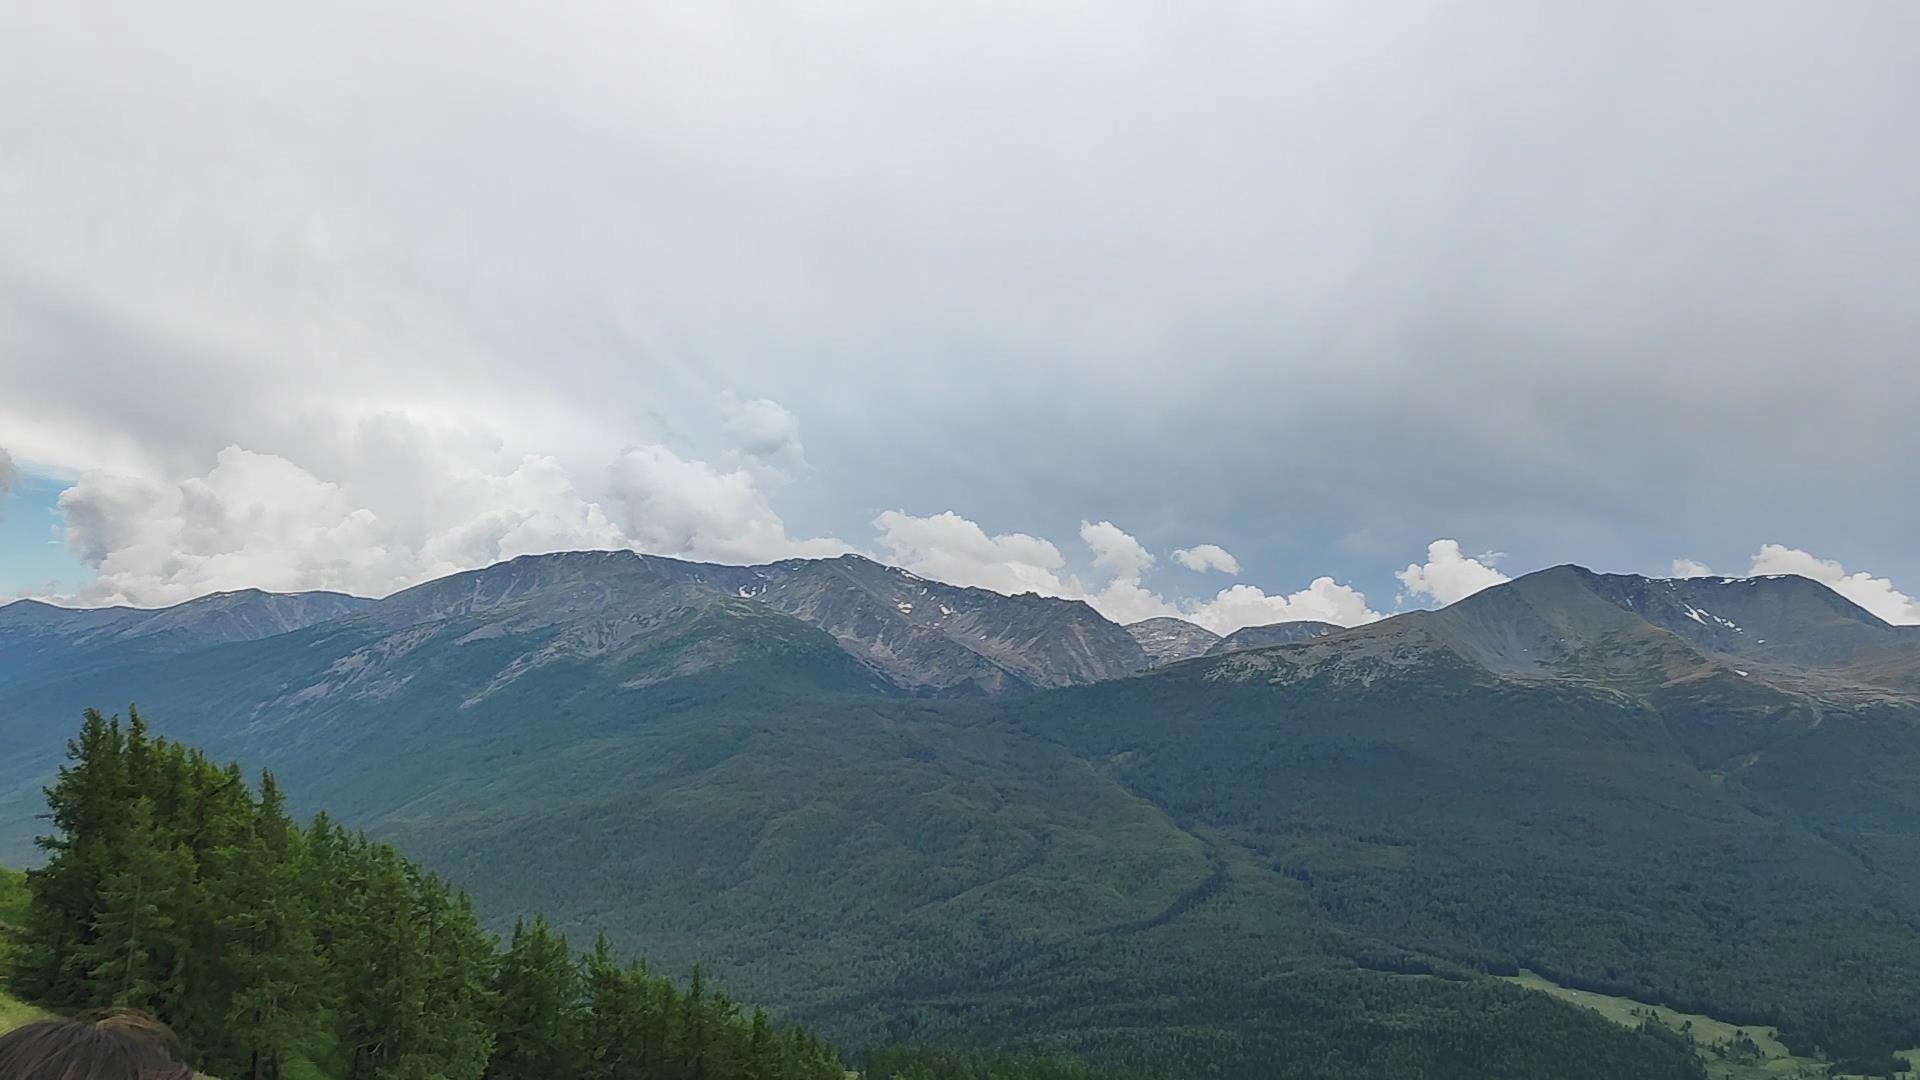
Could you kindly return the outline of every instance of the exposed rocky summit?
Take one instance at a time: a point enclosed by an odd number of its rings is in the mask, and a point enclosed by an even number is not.
[[[1173,617],[1156,617],[1128,624],[1125,629],[1141,646],[1147,655],[1149,666],[1155,667],[1204,655],[1221,640],[1220,635],[1185,620]]]

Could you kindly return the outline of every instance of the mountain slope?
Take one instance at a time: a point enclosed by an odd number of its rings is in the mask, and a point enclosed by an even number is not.
[[[1569,566],[1531,575],[1437,612],[1412,614],[1314,641],[1202,660],[1131,680],[1060,692],[1018,706],[1022,729],[1056,738],[1216,843],[1282,875],[1343,954],[1400,967],[1411,954],[1499,971],[1523,965],[1605,992],[1781,1023],[1796,1044],[1884,1053],[1920,1036],[1904,1003],[1920,990],[1920,862],[1913,853],[1920,836],[1920,702],[1894,697],[1817,696],[1743,672],[1613,601],[1616,584]]]
[[[1203,655],[1221,639],[1220,635],[1182,619],[1170,617],[1156,617],[1125,625],[1125,629],[1140,645],[1147,655],[1149,666],[1159,666]]]
[[[1147,657],[1133,637],[1082,602],[1024,594],[1010,597],[988,590],[947,585],[853,555],[830,560],[797,560],[748,568],[707,567],[702,572],[736,592],[822,628],[897,685],[914,690],[950,691],[963,688],[998,694],[1019,686],[1048,687],[1079,684],[1128,675],[1147,667]]]
[[[1233,652],[1310,640],[1338,632],[1343,628],[1334,624],[1313,620],[1299,620],[1241,628],[1217,641],[1205,651],[1205,655],[1222,655]]]
[[[1125,675],[1146,667],[1144,655],[1129,636],[1083,603],[1028,594],[1010,597],[986,590],[948,586],[855,556],[740,567],[693,563],[624,551],[532,556],[435,581],[395,595],[370,609],[370,617],[385,625],[401,626],[454,613],[477,614],[510,606],[523,612],[517,619],[587,622],[612,635],[649,618],[699,605],[763,605],[826,632],[843,649],[895,685],[911,691],[1003,693],[1018,689],[1076,684]]]
[[[396,629],[462,616],[519,628],[571,623],[573,630],[556,650],[598,653],[662,620],[678,619],[698,608],[739,608],[744,602],[768,607],[825,631],[844,650],[899,688],[926,693],[998,693],[1084,683],[1131,674],[1148,666],[1145,654],[1131,636],[1080,601],[948,586],[855,556],[741,567],[694,563],[624,551],[534,555],[429,582],[377,601],[331,593],[271,594],[254,591],[218,594],[166,609],[65,609],[26,600],[0,608],[0,681],[91,664],[127,663],[145,656],[175,655],[222,643],[253,640],[358,616],[368,625]]]
[[[282,594],[243,590],[213,594],[160,610],[123,607],[68,609],[26,599],[0,607],[0,678],[57,667],[68,669],[129,661],[142,657],[175,655],[226,642],[258,640],[363,611],[375,602],[341,593],[317,592]]]
[[[1920,628],[1892,626],[1817,582],[1794,575],[1741,578],[1646,579],[1627,575],[1595,575],[1595,590],[1652,623],[1678,635],[1705,652],[1741,661],[1742,666],[1771,677],[1824,688],[1867,685],[1909,692],[1920,691]]]
[[[1454,604],[1291,644],[1191,660],[1138,676],[1028,692],[1043,679],[1091,678],[1147,655],[1121,627],[1081,627],[1081,606],[952,590],[858,560],[722,568],[612,553],[530,558],[442,580],[294,632],[82,671],[43,670],[0,680],[0,817],[0,862],[29,859],[29,814],[80,706],[137,700],[162,731],[247,760],[456,876],[493,912],[546,909],[576,933],[602,927],[676,968],[706,960],[732,987],[857,1043],[883,1037],[1084,1051],[1112,1064],[1201,1060],[1225,1075],[1270,1075],[1288,1047],[1365,1029],[1424,1063],[1452,1038],[1417,1018],[1520,1007],[1483,993],[1474,973],[1537,969],[1561,983],[1783,1026],[1791,1039],[1871,1052],[1920,1041],[1908,1007],[1920,988],[1920,709],[1896,688],[1838,692],[1755,668],[1640,616],[1601,575],[1562,566]],[[1820,629],[1781,636],[1807,650]]]

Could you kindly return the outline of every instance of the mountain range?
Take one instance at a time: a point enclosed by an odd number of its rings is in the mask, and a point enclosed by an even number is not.
[[[1870,1060],[1920,1041],[1920,628],[1891,626],[1815,582],[1799,577],[1655,579],[1556,566],[1448,605],[1355,627],[1289,622],[1220,636],[1176,619],[1117,626],[1081,602],[953,587],[854,556],[737,568],[597,551],[526,557],[371,600],[328,594],[225,593],[158,611],[0,607],[0,863],[30,863],[37,801],[81,708],[137,702],[161,732],[274,771],[296,791],[454,876],[492,913],[546,910],[577,936],[601,929],[671,965],[705,962],[743,995],[854,1041],[881,1036],[1078,1053],[1115,1064],[1158,1067],[1175,1060],[1243,1076],[1314,1033],[1274,1019],[1309,1016],[1336,985],[1374,1010],[1323,1024],[1372,1024],[1403,1053],[1438,1053],[1447,1039],[1406,1019],[1426,1008],[1507,1009],[1483,980],[1527,968],[1570,984],[1778,1027],[1795,1047]]]

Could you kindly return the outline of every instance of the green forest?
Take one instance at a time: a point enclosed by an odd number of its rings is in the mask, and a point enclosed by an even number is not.
[[[381,843],[318,814],[307,826],[294,823],[271,773],[250,786],[239,767],[154,735],[136,711],[124,722],[89,711],[50,790],[44,866],[27,874],[25,909],[13,931],[10,989],[22,999],[57,1013],[122,1005],[149,1011],[172,1025],[206,1073],[227,1078],[384,1077],[837,1080],[850,1070],[897,1080],[1076,1080],[1104,1076],[1246,1075],[1230,1062],[1259,1062],[1260,1076],[1334,1078],[1416,1075],[1437,1078],[1700,1078],[1703,1068],[1687,1043],[1660,1030],[1624,1030],[1590,1012],[1465,971],[1398,974],[1322,965],[1245,975],[1244,983],[1186,971],[1169,957],[1087,942],[990,975],[972,971],[961,1010],[887,1001],[883,990],[865,1003],[885,1034],[881,1047],[831,1047],[810,1028],[777,1022],[719,992],[697,966],[681,981],[618,954],[603,936],[582,955],[544,918],[533,914],[497,942],[465,893]],[[1163,1004],[1113,1027],[1114,978]],[[1104,1073],[1074,1062],[1099,1060]]]
[[[582,957],[539,916],[517,926],[504,946],[482,932],[469,898],[384,845],[318,816],[304,828],[292,821],[270,772],[251,789],[236,764],[217,765],[197,750],[153,736],[136,711],[124,723],[89,710],[47,800],[53,834],[43,839],[47,863],[27,874],[18,925],[6,924],[10,989],[38,1007],[62,1013],[124,1006],[152,1013],[173,1027],[197,1068],[214,1076],[260,1080],[302,1077],[539,1080],[562,1077],[656,1080],[839,1080],[846,1072],[841,1056],[804,1028],[776,1026],[709,987],[697,967],[685,986],[613,955],[604,938]],[[1021,1061],[1000,1061],[914,1057],[903,1076],[1023,1078],[1094,1075]]]

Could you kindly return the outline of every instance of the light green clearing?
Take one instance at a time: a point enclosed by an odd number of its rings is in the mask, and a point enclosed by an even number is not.
[[[3,993],[0,993],[0,1032],[6,1032],[24,1024],[40,1015],[39,1011]]]
[[[25,908],[26,900],[25,876],[17,871],[0,867],[0,985],[4,985],[5,979],[11,974],[11,961],[12,935]],[[0,990],[0,1032],[9,1031],[41,1015],[39,1011]]]
[[[1830,1064],[1818,1059],[1794,1056],[1779,1039],[1777,1029],[1763,1026],[1741,1026],[1699,1014],[1689,1014],[1639,1001],[1564,987],[1527,970],[1505,980],[1588,1008],[1623,1026],[1636,1027],[1649,1019],[1692,1038],[1712,1080],[1768,1080],[1772,1078],[1828,1078]]]

